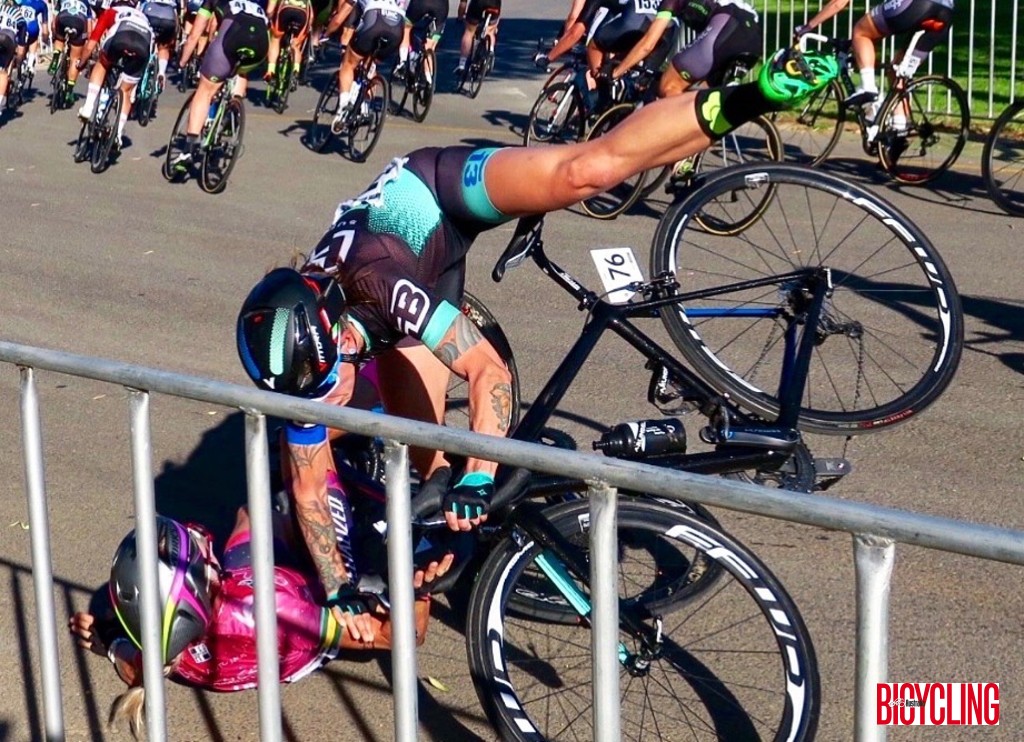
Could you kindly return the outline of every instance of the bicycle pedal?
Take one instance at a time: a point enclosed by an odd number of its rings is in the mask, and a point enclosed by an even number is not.
[[[815,478],[814,491],[823,491],[828,489],[852,471],[852,465],[843,457],[814,457]]]

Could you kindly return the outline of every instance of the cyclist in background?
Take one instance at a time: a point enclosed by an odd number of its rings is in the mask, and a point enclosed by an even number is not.
[[[33,14],[27,28],[28,40],[27,56],[29,67],[34,70],[38,51],[40,35],[44,41],[50,42],[49,9],[46,0],[15,0],[15,4],[29,9]]]
[[[188,37],[182,48],[178,63],[179,69],[184,70],[197,47],[209,21],[215,17],[218,21],[218,32],[208,46],[201,65],[199,83],[191,102],[186,130],[186,147],[170,165],[178,173],[187,172],[193,163],[199,160],[200,135],[214,97],[232,74],[237,74],[236,83],[233,93],[236,97],[245,97],[246,75],[258,67],[266,57],[269,47],[268,25],[264,7],[254,0],[204,0]]]
[[[116,0],[98,19],[77,64],[80,68],[96,48],[100,49],[99,57],[90,74],[85,102],[79,110],[79,117],[87,121],[91,119],[108,70],[114,65],[120,63],[122,72],[118,80],[124,103],[118,123],[116,144],[118,148],[122,148],[124,128],[130,113],[135,87],[138,83],[153,51],[153,31],[146,17],[137,6],[137,0]]]
[[[875,42],[888,36],[921,30],[927,31],[917,44],[911,59],[903,59],[902,51],[896,61],[901,61],[909,77],[934,48],[945,39],[952,21],[954,0],[887,0],[868,11],[854,26],[852,36],[854,60],[860,75],[860,85],[845,100],[846,105],[866,105],[878,100],[878,90],[875,74]],[[830,0],[826,6],[803,25],[796,28],[794,34],[795,40],[815,29],[847,7],[849,0]]]
[[[57,7],[57,12],[52,21],[53,52],[48,72],[52,77],[56,72],[60,54],[64,49],[64,35],[70,33],[68,43],[70,47],[67,74],[68,87],[66,104],[70,105],[74,99],[74,90],[79,73],[76,63],[81,59],[83,49],[93,24],[93,14],[91,8],[82,0],[63,0]]]
[[[202,0],[186,0],[183,14],[182,15],[182,33],[184,40],[189,37],[199,11],[202,6]],[[201,58],[205,52],[206,46],[215,33],[216,22],[214,18],[211,18],[197,44],[195,55]]]
[[[164,516],[157,517],[159,583],[165,667],[171,680],[188,686],[222,692],[255,688],[258,676],[250,523],[245,508],[239,510],[221,560],[215,557],[211,535],[201,525],[180,523]],[[390,622],[385,613],[370,614],[378,629],[374,646],[356,642],[344,633],[327,608],[319,585],[295,551],[288,522],[277,516],[274,523],[274,578],[280,679],[284,684],[298,681],[336,657],[341,649],[385,649],[390,647]],[[113,558],[108,589],[115,615],[98,617],[85,612],[74,613],[67,626],[78,645],[110,660],[117,675],[130,688],[113,702],[111,720],[124,720],[135,737],[144,729],[144,693],[141,642],[142,619],[138,597],[141,581],[134,530],[121,542]],[[429,599],[416,603],[416,641],[422,645],[429,620]]]
[[[660,79],[659,97],[681,94],[693,84],[701,82],[714,86],[722,84],[724,73],[737,58],[752,56],[759,59],[762,43],[763,31],[756,9],[742,0],[661,0],[656,17],[643,37],[612,71],[613,80],[621,78],[634,66],[649,55],[664,38],[672,37],[677,21],[698,34],[690,44],[672,57],[670,66],[666,68]]]
[[[460,55],[455,72],[456,78],[462,74],[472,47],[472,41],[478,25],[483,19],[484,14],[489,11],[493,13],[495,18],[488,32],[491,39],[491,50],[496,53],[496,38],[498,22],[501,11],[501,0],[459,0],[458,11],[458,19],[464,21],[464,28],[460,44]]]
[[[299,268],[278,268],[262,277],[243,302],[236,328],[238,353],[247,374],[260,388],[339,405],[364,406],[368,390],[358,364],[376,356],[377,389],[389,414],[436,423],[442,422],[449,373],[467,380],[471,428],[477,433],[506,436],[511,412],[510,374],[494,347],[459,309],[463,298],[467,252],[478,235],[518,217],[560,209],[601,192],[635,173],[698,153],[737,126],[826,86],[839,72],[834,55],[804,55],[813,81],[793,69],[789,50],[782,50],[764,67],[757,82],[690,92],[644,106],[605,136],[591,141],[557,147],[476,148],[463,146],[421,149],[396,159],[361,195],[339,204],[330,227]],[[338,619],[356,638],[373,635],[374,627],[362,622],[357,582],[359,567],[344,539],[340,545],[334,522],[351,522],[346,495],[338,479],[329,439],[341,433],[319,425],[292,423],[286,426],[283,469],[302,535],[328,598],[338,610]],[[426,486],[441,494],[446,521],[451,531],[468,531],[486,520],[497,464],[470,456],[460,476],[454,476],[442,452],[413,448],[409,456]],[[437,566],[438,577],[452,565],[447,555]]]
[[[293,52],[294,74],[297,78],[301,70],[303,45],[311,27],[312,19],[312,10],[309,0],[270,0],[267,11],[270,22],[270,32],[269,49],[267,55],[267,69],[263,78],[273,86],[276,76],[277,63],[280,53],[281,40],[288,30],[292,33],[291,47]]]
[[[406,11],[405,28],[402,42],[399,48],[399,62],[396,74],[407,64],[411,45],[411,36],[414,26],[419,23],[429,24],[433,20],[436,29],[435,33],[426,39],[424,45],[424,51],[432,50],[436,48],[442,36],[449,11],[449,0],[411,0]],[[432,79],[434,69],[424,69],[428,80]]]
[[[159,91],[165,87],[167,68],[171,54],[177,42],[179,31],[179,8],[177,0],[145,0],[141,7],[153,30],[156,48],[158,67],[157,83]]]
[[[9,6],[5,5],[0,8],[0,117],[6,112],[7,95],[11,70],[22,59],[28,44],[28,27],[33,17],[33,13],[30,9],[19,6]]]
[[[351,42],[347,44],[344,56],[338,72],[339,90],[338,111],[333,123],[338,126],[347,116],[347,110],[354,97],[352,90],[356,67],[364,58],[372,56],[377,60],[385,59],[397,50],[403,38],[405,15],[408,0],[343,0],[327,26],[326,33],[329,36],[335,33],[356,13],[354,20],[356,26]]]

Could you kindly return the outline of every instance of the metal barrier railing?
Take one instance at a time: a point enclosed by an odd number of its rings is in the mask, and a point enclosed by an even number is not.
[[[261,740],[276,742],[282,738],[277,654],[266,415],[320,424],[386,439],[388,553],[391,587],[394,653],[402,659],[394,664],[395,740],[415,740],[417,726],[416,665],[411,556],[412,548],[407,444],[441,449],[590,482],[593,624],[595,735],[600,741],[619,739],[618,640],[616,569],[616,486],[853,534],[857,596],[855,734],[858,740],[884,740],[886,727],[876,726],[869,701],[887,673],[889,587],[897,542],[1015,564],[1024,564],[1024,532],[825,497],[763,487],[461,431],[354,409],[346,409],[227,383],[0,341],[0,361],[20,367],[24,454],[30,515],[40,661],[47,740],[63,739],[64,733],[40,420],[35,374],[36,368],[120,385],[128,388],[136,523],[143,564],[150,564],[142,588],[144,673],[149,679],[162,677],[156,596],[144,587],[156,582],[155,514],[149,424],[149,399],[152,392],[236,408],[245,413],[246,465],[252,536],[259,680],[258,693]],[[154,742],[166,740],[166,713],[161,682],[147,683],[147,735]]]

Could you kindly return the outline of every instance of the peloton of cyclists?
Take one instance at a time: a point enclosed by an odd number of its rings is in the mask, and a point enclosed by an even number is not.
[[[90,74],[85,102],[79,110],[79,117],[85,120],[91,119],[108,71],[113,65],[121,64],[121,74],[117,83],[124,103],[118,125],[116,144],[120,149],[123,143],[124,128],[130,113],[134,89],[145,69],[153,49],[153,31],[147,18],[137,6],[137,0],[116,0],[99,17],[76,65],[80,67],[89,59],[96,48],[100,49],[99,57]]]

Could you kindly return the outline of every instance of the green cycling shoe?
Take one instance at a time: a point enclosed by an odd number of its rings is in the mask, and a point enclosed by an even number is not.
[[[758,78],[759,88],[769,100],[779,103],[791,103],[796,102],[828,86],[839,75],[839,63],[834,55],[811,52],[803,52],[790,48],[783,48],[774,53],[761,69]]]

